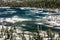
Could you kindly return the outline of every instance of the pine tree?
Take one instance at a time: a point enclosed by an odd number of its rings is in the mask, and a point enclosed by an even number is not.
[[[39,26],[37,26],[36,33],[33,32],[33,40],[43,40],[43,37],[41,37],[40,32]]]
[[[48,38],[52,38],[50,39],[53,40],[54,36],[55,36],[51,30],[52,29],[48,29],[47,32]]]
[[[1,33],[1,37],[5,36],[4,35],[4,30],[5,30],[3,26],[2,25]]]
[[[37,26],[37,32],[36,30],[37,34],[37,40],[42,40],[40,34],[39,26]]]
[[[29,40],[31,40],[30,33],[29,35]]]
[[[32,40],[36,40],[36,33],[35,35],[33,31],[32,33]]]
[[[26,37],[24,35],[24,29],[22,35],[22,40],[26,40]]]

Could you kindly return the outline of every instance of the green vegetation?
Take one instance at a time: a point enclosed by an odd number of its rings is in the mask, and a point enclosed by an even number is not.
[[[39,0],[41,1],[37,0],[39,1],[30,1],[18,2],[10,2],[4,3],[0,3],[0,6],[4,6],[17,7],[33,7],[46,8],[59,8],[60,6],[60,1],[58,0],[49,1],[47,0],[41,0],[43,1]]]

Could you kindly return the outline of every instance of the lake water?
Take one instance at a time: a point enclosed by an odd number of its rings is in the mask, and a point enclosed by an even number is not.
[[[2,21],[3,20],[7,22],[10,22],[9,20],[11,20],[11,23],[12,23],[12,19],[14,21],[14,24],[15,22],[20,22],[21,21],[21,23],[20,24],[24,24],[25,26],[23,27],[25,30],[27,30],[27,31],[34,31],[38,25],[40,27],[40,30],[46,30],[49,29],[49,28],[52,29],[53,31],[59,31],[60,29],[59,29],[60,23],[59,23],[60,19],[59,18],[60,17],[60,14],[57,12],[58,10],[56,9],[55,10],[51,10],[49,11],[48,9],[41,9],[41,8],[27,8],[27,7],[24,8],[22,7],[22,8],[14,8],[13,6],[12,8],[0,8],[0,19]],[[40,25],[39,23],[41,23]],[[14,18],[14,20],[13,19]],[[17,18],[15,19],[15,18]],[[10,19],[8,20],[8,19]],[[18,20],[20,20],[18,21]],[[22,20],[24,20],[22,21]],[[57,18],[57,19],[56,19]],[[7,20],[7,21],[6,20]],[[14,20],[15,20],[15,21]],[[17,20],[17,21],[16,20]],[[55,25],[56,24],[56,25]],[[27,25],[27,26],[26,26]]]

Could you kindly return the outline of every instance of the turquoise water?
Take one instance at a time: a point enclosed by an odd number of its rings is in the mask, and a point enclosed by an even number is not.
[[[60,15],[58,14],[54,11],[43,10],[41,9],[37,10],[31,9],[27,9],[15,8],[0,8],[0,18],[12,18],[14,16],[18,16],[20,18],[28,19],[32,19],[33,21],[38,19],[42,19],[43,17],[53,15],[51,16],[56,15]],[[25,24],[29,26],[23,27],[23,28],[28,31],[34,31],[37,27],[38,25],[33,23],[31,20],[32,24],[28,21],[26,22],[27,21],[20,23],[22,24],[26,23]],[[41,31],[42,30],[46,30],[50,28],[51,29],[54,31],[59,31],[59,29],[54,29],[54,28],[43,25],[39,25]],[[48,14],[47,15],[47,13],[48,13]]]

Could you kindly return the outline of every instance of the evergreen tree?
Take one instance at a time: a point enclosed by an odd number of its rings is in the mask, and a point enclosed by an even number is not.
[[[30,34],[29,35],[29,40],[32,40]]]
[[[53,32],[52,33],[51,29],[48,29],[47,32],[48,38],[52,38],[50,39],[53,40],[54,36],[55,36]]]
[[[26,37],[24,35],[24,29],[22,35],[22,40],[26,40]]]

